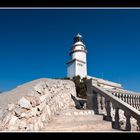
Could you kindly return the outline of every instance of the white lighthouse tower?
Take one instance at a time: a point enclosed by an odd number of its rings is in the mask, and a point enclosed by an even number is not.
[[[78,75],[82,78],[87,76],[87,68],[86,55],[87,51],[85,45],[84,45],[82,36],[78,33],[74,38],[73,40],[73,44],[71,50],[69,54],[71,56],[71,60],[68,62],[67,63],[68,67],[67,65],[67,77],[73,78],[73,77]]]

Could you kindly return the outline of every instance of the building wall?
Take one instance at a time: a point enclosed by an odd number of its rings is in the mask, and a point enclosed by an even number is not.
[[[69,63],[67,69],[67,77],[70,77],[71,78],[75,76],[76,72],[75,73],[75,68],[76,62],[72,62],[74,63]]]
[[[99,84],[101,87],[106,88],[111,88],[109,89],[114,88],[122,88],[122,85],[121,84],[110,81],[99,78],[94,77],[90,76],[87,76],[88,79],[94,79],[92,80],[93,84],[97,84],[95,85]]]
[[[80,75],[81,79],[82,78],[86,76],[87,76],[87,68],[86,63],[81,63],[83,62],[76,61],[76,75]]]
[[[86,53],[84,52],[74,52],[72,55],[72,59],[76,59],[86,62]]]

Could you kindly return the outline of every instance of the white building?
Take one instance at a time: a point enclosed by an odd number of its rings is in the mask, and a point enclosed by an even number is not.
[[[68,62],[66,63],[68,64],[67,71],[67,77],[70,77],[71,78],[75,76],[80,75],[81,79],[82,78],[87,76],[87,70],[86,55],[87,51],[83,42],[82,36],[79,34],[78,34],[74,37],[73,41],[74,41],[70,52],[69,55],[71,56],[71,60]]]
[[[122,88],[122,85],[118,83],[113,82],[99,78],[94,77],[92,76],[88,76],[87,73],[87,64],[86,57],[87,51],[85,46],[83,42],[83,38],[79,33],[74,37],[73,42],[73,44],[71,48],[71,50],[69,54],[71,58],[71,60],[67,62],[67,77],[72,78],[75,76],[79,75],[81,78],[86,77],[89,79],[92,78],[95,84],[99,84],[98,85],[103,87],[104,88]]]

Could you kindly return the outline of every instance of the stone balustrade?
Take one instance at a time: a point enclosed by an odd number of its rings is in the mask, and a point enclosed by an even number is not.
[[[114,95],[119,98],[123,101],[129,104],[135,108],[139,110],[140,110],[140,94],[139,94],[135,92],[130,91],[121,89],[108,89],[106,90],[112,93],[112,95]]]
[[[130,131],[132,130],[132,119],[135,119],[137,123],[136,125],[137,125],[135,130],[140,130],[140,110],[139,112],[140,106],[140,97],[139,95],[134,93],[135,92],[129,92],[125,90],[121,89],[104,89],[94,84],[92,84],[92,79],[88,79],[86,85],[87,83],[87,105],[88,109],[90,109],[94,110],[95,114],[103,114],[103,119],[112,122],[112,127],[116,129],[120,129],[121,128],[120,124],[120,120],[122,116],[122,115],[125,116],[125,130]],[[123,110],[123,114],[122,113]],[[113,120],[114,118],[114,122]]]

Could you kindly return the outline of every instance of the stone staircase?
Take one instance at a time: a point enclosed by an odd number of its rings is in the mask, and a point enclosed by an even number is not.
[[[46,126],[41,130],[47,132],[80,132],[84,131],[83,132],[106,131],[117,131],[113,129],[112,130],[112,126],[111,122],[105,121],[103,120],[103,116],[101,115],[95,115],[93,111],[89,110],[78,110],[73,108],[73,109],[66,110],[62,112],[61,113],[56,115],[50,123],[46,124]]]

